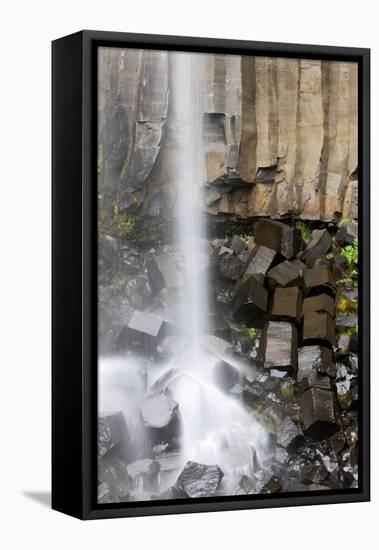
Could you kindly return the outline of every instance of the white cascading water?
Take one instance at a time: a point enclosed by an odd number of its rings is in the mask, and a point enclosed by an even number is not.
[[[191,460],[208,464],[218,464],[225,473],[252,474],[256,458],[260,461],[265,459],[267,444],[267,433],[239,403],[221,391],[213,381],[215,364],[221,359],[207,352],[205,344],[209,318],[208,297],[208,280],[205,268],[207,260],[205,219],[202,206],[204,202],[202,194],[205,158],[202,137],[202,95],[200,87],[201,77],[201,55],[188,53],[172,53],[171,57],[173,99],[173,112],[176,140],[175,148],[176,156],[174,179],[177,185],[177,239],[179,244],[184,282],[180,306],[181,325],[190,333],[190,344],[176,364],[179,373],[169,386],[179,407],[183,425],[182,452],[183,461]]]

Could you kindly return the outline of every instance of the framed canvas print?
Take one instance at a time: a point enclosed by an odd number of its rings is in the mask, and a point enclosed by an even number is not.
[[[369,52],[363,49],[85,31],[53,41],[53,508],[83,519],[362,501],[369,500]]]

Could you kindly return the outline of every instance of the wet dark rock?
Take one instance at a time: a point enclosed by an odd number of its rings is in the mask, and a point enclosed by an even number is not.
[[[270,480],[266,482],[261,491],[262,494],[269,493],[277,493],[281,491],[282,489],[282,483],[277,477],[273,476],[269,479]]]
[[[224,361],[219,361],[214,368],[214,378],[216,385],[225,391],[228,391],[240,381],[240,375],[237,369]]]
[[[322,312],[328,312],[333,318],[335,315],[335,302],[333,298],[327,294],[321,294],[319,295],[305,298],[303,304],[303,313]]]
[[[323,229],[317,230],[317,229],[312,232],[312,236],[303,253],[301,258],[308,268],[312,267],[317,259],[324,256],[328,251],[332,244],[332,240],[330,235],[327,229]]]
[[[269,269],[276,255],[276,251],[261,245],[262,246],[257,246],[252,258],[245,272],[245,276],[265,275]]]
[[[129,435],[127,425],[124,416],[122,412],[115,413],[100,413],[98,421],[98,453],[99,457],[103,456],[113,447],[123,443],[127,443],[129,440]]]
[[[120,502],[120,499],[112,494],[112,489],[107,483],[103,482],[98,484],[97,495],[97,502],[100,504],[104,504],[115,503]]]
[[[151,302],[153,294],[153,290],[151,284],[149,280],[146,276],[142,275],[134,278],[128,281],[125,288],[126,294],[131,305],[135,308],[144,308],[148,306]]]
[[[306,485],[314,484],[318,485],[323,483],[327,479],[329,474],[321,460],[315,459],[310,460],[302,457],[296,457],[290,464],[288,474],[290,478],[294,479],[300,483]]]
[[[315,289],[315,288],[324,286],[330,290],[330,291],[335,292],[336,288],[336,284],[333,276],[328,265],[324,265],[311,269],[305,269],[303,272],[304,283],[307,290]]]
[[[337,255],[333,257],[331,261],[332,273],[335,279],[339,279],[345,275],[348,269],[348,262],[347,258],[343,255]]]
[[[99,238],[99,263],[101,267],[102,272],[109,270],[116,270],[120,265],[121,257],[119,241],[115,238],[108,235],[104,235]]]
[[[296,368],[297,362],[297,330],[291,323],[283,322],[276,322],[270,321],[266,326],[261,338],[260,345],[260,356],[267,366],[279,368],[280,367],[289,367]]]
[[[228,244],[229,249],[231,249],[233,253],[237,256],[243,252],[246,248],[246,245],[244,241],[238,237],[239,236],[234,235]]]
[[[335,345],[336,341],[335,330],[335,322],[329,313],[315,312],[309,313],[304,314],[303,333],[303,340],[320,340],[328,342],[331,345]]]
[[[242,274],[245,269],[245,264],[238,257],[233,254],[224,254],[220,256],[218,264],[219,270],[222,276],[232,280],[238,280]]]
[[[257,323],[248,326],[259,326],[263,318],[261,314],[267,310],[267,306],[268,292],[261,283],[254,277],[249,277],[247,280],[241,281],[237,284],[234,292],[233,307],[234,314],[252,321],[252,322],[257,321]]]
[[[277,426],[277,443],[288,451],[291,452],[295,451],[304,441],[304,435],[300,427],[294,422],[290,418],[285,417]]]
[[[250,477],[245,475],[242,475],[240,479],[232,494],[237,495],[244,495],[255,494],[258,492],[257,489],[257,481],[254,477]]]
[[[288,453],[284,447],[277,446],[275,449],[274,457],[274,461],[280,466],[284,466],[287,462],[289,457]]]
[[[259,244],[276,251],[287,259],[293,258],[299,251],[301,247],[301,234],[295,229],[282,223],[268,219],[260,219],[255,226],[254,237],[256,244]]]
[[[336,416],[336,410],[334,397],[332,392],[328,390],[317,388],[310,388],[303,393],[300,398],[302,414],[306,435],[315,440],[321,440],[329,437],[334,433],[339,430],[339,425]]]
[[[272,311],[272,315],[288,317],[295,318],[300,318],[301,313],[302,301],[302,294],[300,288],[296,286],[288,288],[276,288],[274,295]]]
[[[212,497],[216,492],[224,475],[220,468],[216,465],[207,465],[189,461],[179,476],[176,485],[179,489],[183,490],[186,495],[191,498]]]
[[[106,455],[101,458],[98,462],[98,477],[99,483],[106,483],[108,491],[108,498],[110,494],[113,498],[121,500],[126,500],[128,497],[131,489],[130,482],[125,462],[121,461],[117,457]]]
[[[156,292],[160,292],[163,288],[176,288],[180,287],[182,282],[180,274],[177,268],[177,260],[175,254],[171,254],[167,253],[151,259],[147,266],[148,275],[152,285]]]
[[[103,418],[99,418],[98,421],[98,432],[97,430],[98,442],[97,449],[98,457],[100,458],[105,455],[111,446],[111,431],[109,426]]]
[[[214,286],[214,293],[216,298],[216,302],[227,305],[227,306],[231,304],[233,300],[235,284],[234,281],[222,278],[215,281]]]
[[[352,245],[358,237],[358,223],[351,222],[343,225],[339,228],[335,236],[335,240],[341,245]]]
[[[263,389],[257,385],[253,385],[255,386],[246,386],[243,388],[242,395],[242,399],[245,404],[251,407],[253,407],[258,403],[261,398],[263,394]]]
[[[274,267],[268,272],[268,276],[276,283],[284,287],[296,285],[300,282],[300,278],[304,269],[305,269],[305,264],[298,259],[294,259],[289,261],[287,260],[278,264]]]
[[[343,432],[338,432],[331,436],[328,441],[330,446],[330,447],[334,454],[338,454],[343,450],[346,445],[346,438]]]

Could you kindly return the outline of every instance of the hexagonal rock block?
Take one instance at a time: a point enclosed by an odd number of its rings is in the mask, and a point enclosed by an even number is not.
[[[330,248],[332,244],[332,240],[330,235],[327,229],[322,229],[320,230],[314,230],[310,241],[306,247],[301,257],[305,264],[309,268],[313,267],[314,263],[317,259],[323,257],[327,253]]]
[[[319,295],[305,298],[303,302],[303,314],[307,313],[316,312],[328,312],[333,318],[335,315],[335,302],[333,298],[327,294],[321,294]]]
[[[358,238],[358,223],[352,222],[345,224],[340,227],[337,232],[335,238],[338,243],[344,245],[349,245],[353,244],[356,238]]]
[[[274,297],[272,311],[272,315],[283,316],[295,318],[300,318],[301,314],[302,299],[302,295],[301,290],[297,287],[291,287],[287,288],[276,288],[274,293]]]
[[[319,369],[328,372],[332,366],[333,355],[331,349],[320,346],[305,346],[298,349],[298,361],[297,380],[300,387],[300,391],[304,391],[310,387],[315,387],[327,389],[330,389],[330,380],[328,376],[319,373]]]
[[[325,285],[327,287],[331,290],[335,292],[336,288],[336,284],[332,274],[328,265],[324,265],[311,269],[305,269],[303,272],[304,283],[307,290],[313,289],[317,287],[321,287]]]
[[[248,266],[245,272],[245,276],[252,275],[265,275],[269,269],[276,255],[276,251],[260,244],[256,249],[255,253]]]
[[[241,276],[246,267],[245,263],[233,254],[225,253],[219,257],[218,263],[218,267],[220,272],[222,276],[228,278],[226,279],[238,280]]]
[[[190,498],[208,497],[215,494],[224,474],[217,465],[207,465],[194,462],[188,461],[178,478],[176,485],[179,488]]]
[[[301,395],[300,400],[302,414],[306,435],[315,440],[319,440],[326,439],[339,430],[339,425],[336,416],[335,400],[332,391],[319,388],[310,388]]]
[[[132,349],[135,351],[141,351],[147,353],[156,353],[158,342],[168,334],[168,324],[161,319],[149,313],[135,310],[127,326],[122,329],[117,339],[116,344],[117,348],[121,350],[126,349]]]
[[[268,292],[260,282],[253,276],[238,282],[234,291],[233,306],[233,314],[241,314],[250,316],[253,322],[255,317],[257,320],[261,320],[263,312],[267,311],[267,306]]]
[[[277,443],[289,451],[294,451],[304,440],[304,435],[300,427],[288,417],[285,417],[279,424],[276,429],[277,435]]]
[[[254,231],[254,239],[257,244],[263,245],[271,249],[275,250],[287,259],[293,258],[300,250],[302,240],[299,231],[285,224],[269,219],[262,219],[257,222]]]
[[[177,268],[177,259],[175,255],[171,254],[156,256],[147,265],[148,276],[156,292],[158,292],[164,288],[177,288],[181,286],[182,282],[182,278]]]
[[[268,272],[268,276],[276,283],[277,283],[283,287],[295,285],[300,282],[300,278],[304,269],[305,269],[305,264],[297,259],[289,261],[287,260],[277,265]]]
[[[261,358],[266,363],[268,367],[284,368],[289,367],[296,368],[297,362],[297,331],[293,324],[286,322],[278,322],[270,321],[266,326],[262,334],[259,353]]]
[[[303,332],[303,340],[321,340],[329,342],[331,345],[335,345],[336,341],[335,330],[335,320],[328,313],[318,312],[309,312],[304,315]]]

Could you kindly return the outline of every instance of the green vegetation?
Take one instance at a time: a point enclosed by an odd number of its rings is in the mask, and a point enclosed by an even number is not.
[[[339,329],[338,332],[339,335],[345,335],[349,336],[358,335],[358,323],[357,323],[353,326],[355,327],[348,327]]]
[[[240,327],[240,332],[246,336],[254,340],[257,338],[257,331],[255,328],[251,327]]]
[[[357,222],[354,218],[350,217],[351,218],[344,218],[339,222],[338,226],[341,227],[349,223],[357,224]]]
[[[307,243],[310,239],[311,238],[312,230],[309,224],[302,220],[298,220],[295,224],[295,228],[300,232],[303,240]]]
[[[349,270],[352,272],[356,272],[358,267],[358,239],[355,239],[353,244],[352,245],[348,245],[343,248],[342,247],[341,253],[344,257],[345,256],[348,261]]]
[[[336,309],[337,315],[340,315],[345,316],[353,314],[357,312],[358,305],[358,301],[355,299],[350,300],[346,297],[342,295],[339,300],[337,304]]]
[[[132,232],[134,228],[135,222],[136,221],[134,217],[130,215],[124,213],[122,214],[118,214],[115,219],[113,226],[113,232],[115,236],[121,238],[129,236]]]

